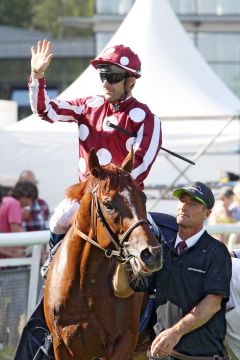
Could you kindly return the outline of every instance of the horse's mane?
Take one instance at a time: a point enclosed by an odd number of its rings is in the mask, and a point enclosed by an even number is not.
[[[108,193],[109,189],[114,190],[117,192],[121,192],[123,189],[128,188],[137,187],[129,173],[123,169],[113,164],[109,164],[101,167],[101,171],[92,171],[92,173],[89,173],[87,177],[85,182],[80,183],[73,185],[66,190],[66,196],[71,199],[75,199],[80,200],[84,194],[89,191],[91,192],[97,185],[102,194]]]
[[[111,189],[118,191],[122,191],[124,188],[129,187],[136,186],[133,181],[133,180],[131,176],[128,172],[121,168],[113,164],[108,164],[110,165],[102,166],[102,171],[98,174],[97,181],[99,188],[102,193],[104,193]],[[90,175],[90,181],[92,180],[96,185],[96,178],[92,175]]]

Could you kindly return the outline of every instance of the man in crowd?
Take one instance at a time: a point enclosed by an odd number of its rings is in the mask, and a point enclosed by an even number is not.
[[[31,205],[28,207],[23,208],[23,227],[25,231],[30,231],[47,230],[49,227],[48,223],[49,221],[50,213],[48,205],[46,201],[38,197],[38,190],[37,186],[38,182],[35,175],[33,171],[29,170],[23,170],[20,174],[19,181],[27,181],[33,183],[36,187],[37,191],[36,196]]]
[[[36,186],[30,182],[26,181],[19,181],[13,188],[8,196],[3,196],[2,200],[0,204],[0,232],[8,233],[13,232],[19,232],[24,231],[22,224],[22,209],[27,206],[31,206],[36,194]],[[12,247],[8,248],[0,248],[0,257],[18,257],[23,256],[25,251],[23,247]]]
[[[231,267],[231,258],[226,246],[208,234],[204,228],[204,224],[211,212],[214,202],[214,197],[211,189],[201,182],[197,182],[176,190],[172,194],[178,199],[177,214],[177,221],[179,228],[176,239],[169,239],[162,242],[164,253],[164,268],[155,274],[144,283],[130,279],[124,265],[119,265],[113,281],[116,296],[129,297],[134,291],[149,291],[156,290],[156,309],[157,321],[154,327],[156,337],[151,346],[151,355],[153,359],[186,359],[184,355],[190,356],[195,360],[199,357],[206,357],[206,359],[227,359],[223,343],[226,331],[225,310],[230,291]]]
[[[231,360],[240,360],[240,325],[239,327],[240,321],[240,249],[234,249],[232,252],[232,277],[230,287],[230,296],[229,300],[227,304],[226,320],[227,324],[227,329],[225,341],[226,346],[230,356],[231,356]]]
[[[228,186],[225,186],[220,189],[218,199],[215,203],[208,221],[208,225],[223,224],[233,223],[235,222],[233,218],[231,213],[230,208],[234,200],[234,194],[232,188]],[[229,239],[229,234],[218,234],[216,233],[212,236],[226,244],[227,247]]]
[[[38,114],[42,119],[52,123],[57,121],[66,122],[77,122],[79,131],[79,175],[80,181],[84,181],[88,173],[88,159],[90,148],[95,148],[100,164],[105,166],[111,162],[120,166],[133,145],[134,152],[134,166],[131,174],[140,188],[145,187],[143,183],[149,172],[161,147],[161,125],[160,121],[145,104],[141,103],[131,95],[137,79],[141,77],[141,63],[139,57],[130,48],[123,45],[117,45],[107,49],[98,57],[90,62],[99,74],[103,87],[103,95],[90,96],[69,101],[63,101],[56,99],[50,99],[45,89],[45,73],[53,57],[51,44],[48,40],[39,41],[36,48],[32,47],[31,76],[29,83],[30,101],[33,113]],[[79,205],[77,202],[64,199],[56,209],[50,221],[50,229],[52,233],[50,243],[50,248],[54,247],[64,236],[70,226],[70,220]],[[48,260],[41,274],[45,276],[49,262]]]
[[[230,208],[231,214],[235,222],[240,222],[240,182],[237,182],[233,188],[234,197],[234,201],[231,205]]]

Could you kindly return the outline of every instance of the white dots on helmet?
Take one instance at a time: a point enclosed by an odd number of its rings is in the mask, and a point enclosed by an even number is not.
[[[87,138],[89,134],[89,129],[86,125],[82,124],[79,127],[79,136],[80,140],[85,141]]]
[[[124,56],[120,58],[120,64],[124,66],[127,66],[129,63],[129,58],[125,56]]]
[[[111,162],[112,158],[112,156],[110,152],[110,150],[109,152],[106,148],[102,148],[98,150],[96,154],[98,157],[100,165],[107,165]]]
[[[132,121],[136,122],[137,123],[138,123],[144,120],[146,115],[145,111],[142,109],[137,107],[133,109],[129,112],[129,115]]]
[[[129,74],[138,78],[141,76],[141,62],[137,54],[131,50],[132,49],[128,47],[123,45],[117,45],[115,46],[105,50],[100,56],[92,60],[91,59],[91,63],[97,70],[97,67],[101,64],[107,63],[119,66]]]

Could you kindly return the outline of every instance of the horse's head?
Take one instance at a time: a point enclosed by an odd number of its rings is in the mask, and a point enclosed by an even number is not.
[[[86,205],[91,219],[91,231],[87,233],[91,235],[104,249],[108,249],[106,256],[115,255],[123,261],[127,261],[131,259],[131,265],[135,273],[147,274],[160,269],[162,265],[162,248],[158,241],[150,230],[147,220],[146,205],[146,196],[138,187],[134,182],[129,172],[131,171],[133,162],[133,151],[131,151],[120,167],[110,164],[106,166],[100,166],[95,150],[91,150],[89,157],[89,163],[90,175],[86,183],[73,186],[68,192],[68,196],[76,199],[77,195],[81,202],[79,218],[79,225],[83,214],[83,210],[86,214]],[[86,221],[85,224],[82,228],[86,227]]]

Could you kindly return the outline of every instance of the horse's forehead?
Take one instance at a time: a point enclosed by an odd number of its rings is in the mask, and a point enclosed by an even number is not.
[[[137,214],[138,201],[136,201],[138,198],[138,196],[134,196],[133,191],[131,188],[125,187],[127,188],[125,188],[119,192],[119,195],[123,197],[126,201],[131,209],[132,214],[135,215]]]
[[[106,191],[106,188],[103,193],[111,197],[116,197],[114,196],[119,195],[123,198],[127,199],[129,203],[133,200],[130,199],[132,199],[133,189],[129,186],[122,186],[120,190],[118,187],[114,188],[111,188]]]
[[[132,201],[132,190],[128,187],[123,187],[125,188],[120,191],[119,190],[119,194],[124,198],[127,199],[130,204]]]

